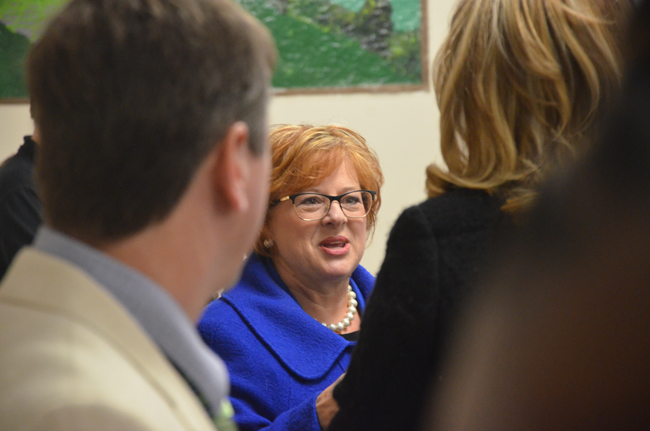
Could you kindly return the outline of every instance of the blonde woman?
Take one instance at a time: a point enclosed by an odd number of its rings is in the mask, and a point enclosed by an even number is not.
[[[621,74],[619,32],[631,6],[627,1],[601,0],[462,0],[457,4],[448,35],[434,62],[434,83],[441,114],[441,146],[447,169],[432,164],[427,170],[428,201],[406,210],[398,219],[388,241],[386,257],[377,278],[375,289],[366,309],[358,343],[346,375],[333,391],[340,408],[328,431],[355,430],[416,430],[429,387],[444,378],[437,369],[455,313],[471,290],[472,281],[481,275],[481,262],[492,244],[534,200],[536,187],[545,176],[568,160],[576,158],[589,144],[600,117],[618,93]]]

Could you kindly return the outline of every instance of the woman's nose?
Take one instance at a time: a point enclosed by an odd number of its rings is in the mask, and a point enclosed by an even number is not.
[[[330,208],[325,218],[323,219],[325,223],[330,223],[339,224],[347,222],[347,218],[342,209],[340,202],[336,201],[333,201],[330,206]]]

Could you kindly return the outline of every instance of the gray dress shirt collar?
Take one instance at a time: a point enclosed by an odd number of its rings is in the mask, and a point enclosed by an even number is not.
[[[170,295],[146,276],[92,247],[45,226],[39,229],[33,245],[37,249],[65,260],[82,269],[102,286],[119,302],[124,306],[159,347],[173,364],[204,398],[208,404],[212,414],[218,413],[222,402],[228,396],[229,384],[226,368],[222,360],[207,347],[200,338],[194,324]]]

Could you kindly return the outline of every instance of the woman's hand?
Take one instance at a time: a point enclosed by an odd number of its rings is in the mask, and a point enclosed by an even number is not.
[[[320,425],[323,430],[326,430],[334,417],[339,410],[339,406],[333,396],[333,389],[345,375],[345,372],[334,382],[324,390],[316,399],[316,411]]]

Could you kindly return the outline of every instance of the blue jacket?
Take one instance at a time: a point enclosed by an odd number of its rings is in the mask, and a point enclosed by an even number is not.
[[[327,328],[307,314],[296,301],[267,258],[252,255],[246,263],[241,280],[233,289],[209,305],[199,323],[199,331],[204,340],[226,363],[231,378],[231,398],[235,413],[235,419],[241,431],[282,430],[321,431],[314,404],[317,396],[347,369],[355,342],[350,342]],[[358,308],[362,312],[374,284],[374,277],[360,266],[353,272],[350,285],[357,294]]]

